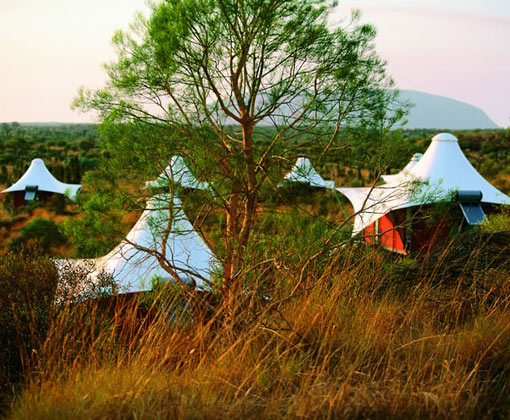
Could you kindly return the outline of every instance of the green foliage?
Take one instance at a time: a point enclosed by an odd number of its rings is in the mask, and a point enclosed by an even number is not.
[[[57,283],[57,273],[53,262],[45,257],[21,253],[10,253],[0,256],[0,319],[0,389],[5,393],[7,382],[19,380],[22,371],[30,366],[37,357],[41,345],[45,338],[50,324]]]
[[[67,305],[81,302],[92,299],[99,299],[106,298],[117,295],[118,291],[118,285],[111,273],[105,272],[100,272],[91,277],[91,273],[96,269],[94,261],[82,261],[78,263],[73,260],[57,260],[54,264],[58,267],[59,275],[59,280],[56,295],[56,303],[59,309],[63,308]]]
[[[102,123],[100,130],[105,148],[101,165],[95,175],[104,181],[97,191],[102,197],[122,195],[125,205],[136,202],[144,195],[137,186],[161,172],[173,155],[183,155],[198,178],[209,183],[213,193],[202,204],[196,221],[207,219],[210,214],[224,213],[224,223],[215,226],[216,232],[210,235],[223,241],[215,250],[223,266],[223,292],[238,286],[250,258],[245,258],[246,250],[257,245],[251,244],[260,208],[271,207],[284,164],[311,150],[323,161],[328,162],[328,155],[342,147],[345,138],[360,138],[372,144],[374,150],[383,150],[390,127],[404,115],[391,79],[385,74],[384,64],[373,51],[375,28],[361,23],[355,13],[347,26],[331,28],[327,23],[329,11],[337,4],[331,1],[296,0],[281,2],[269,0],[220,0],[216,1],[178,0],[153,4],[149,19],[138,16],[128,32],[117,32],[112,40],[117,52],[117,61],[105,65],[110,82],[99,91],[80,90],[73,106],[99,112]],[[169,182],[169,190],[176,186]]]
[[[114,247],[123,237],[125,232],[118,228],[123,226],[122,221],[122,217],[125,213],[120,211],[122,200],[114,200],[109,194],[93,194],[89,199],[80,198],[83,213],[81,218],[69,219],[65,222],[64,227],[65,234],[71,237],[74,251],[77,258],[94,258],[104,255]]]
[[[502,206],[498,212],[491,213],[488,217],[486,221],[481,225],[481,229],[485,232],[493,233],[502,232],[506,232],[510,231],[510,206]]]
[[[0,402],[10,390],[11,384],[22,380],[24,374],[29,372],[37,366],[51,325],[57,315],[67,314],[68,305],[77,303],[85,300],[110,297],[116,294],[117,286],[110,274],[103,273],[97,279],[91,280],[88,275],[87,267],[77,267],[64,261],[56,262],[40,254],[21,252],[10,252],[0,255],[0,325]],[[59,264],[58,273],[56,264]]]
[[[0,131],[0,183],[11,184],[17,180],[28,167],[31,159],[42,158],[50,170],[59,180],[69,183],[79,183],[84,172],[95,165],[95,158],[91,159],[98,150],[98,133],[97,126],[93,124],[68,124],[60,125],[56,124],[44,125],[19,124],[14,128],[9,124],[4,123]],[[77,157],[86,153],[92,162],[83,163]]]
[[[53,251],[58,247],[66,243],[67,239],[66,235],[63,233],[62,228],[53,221],[43,218],[34,218],[21,229],[18,237],[9,243],[9,247],[13,250],[18,250],[22,248],[27,248],[36,247],[40,252],[47,253]]]
[[[45,206],[52,210],[58,215],[62,215],[66,213],[66,204],[67,198],[65,195],[59,194],[54,194],[53,196],[49,198],[47,202],[45,202]]]

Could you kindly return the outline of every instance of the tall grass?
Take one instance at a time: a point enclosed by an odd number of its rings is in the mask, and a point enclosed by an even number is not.
[[[343,249],[328,259],[328,264],[300,279],[298,274],[276,266],[272,272],[273,284],[282,288],[252,304],[254,297],[247,294],[243,309],[250,320],[233,330],[222,322],[220,307],[211,299],[164,290],[160,296],[136,296],[89,302],[68,307],[55,320],[39,356],[38,368],[31,374],[29,383],[17,399],[10,414],[13,419],[108,418],[276,418],[505,418],[510,412],[510,312],[508,277],[501,283],[502,270],[491,288],[490,261],[486,272],[479,266],[468,287],[459,288],[459,281],[437,282],[438,267],[427,266],[425,262],[396,262],[370,248],[354,247]],[[434,264],[448,264],[457,250],[452,244]],[[467,263],[464,272],[474,273]]]

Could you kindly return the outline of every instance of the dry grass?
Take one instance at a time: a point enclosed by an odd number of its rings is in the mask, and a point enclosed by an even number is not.
[[[55,322],[40,356],[39,366],[9,413],[13,419],[186,418],[275,418],[506,418],[510,412],[510,307],[504,295],[483,299],[481,290],[470,289],[461,295],[454,284],[437,287],[425,270],[411,285],[396,281],[394,264],[371,250],[354,248],[332,259],[324,277],[310,272],[307,283],[297,285],[297,276],[279,270],[274,274],[283,286],[273,296],[288,296],[291,289],[299,290],[291,299],[260,301],[249,315],[250,322],[235,330],[223,326],[219,313],[208,313],[195,303],[180,316],[175,314],[176,308],[186,308],[178,295],[169,304],[168,295],[147,302],[147,297],[119,300],[112,306],[91,302],[64,310]],[[471,311],[461,317],[450,302],[469,299]],[[478,294],[475,301],[469,293]]]

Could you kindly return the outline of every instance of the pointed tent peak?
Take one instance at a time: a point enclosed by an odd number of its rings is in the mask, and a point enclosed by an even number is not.
[[[174,265],[176,274],[184,281],[190,281],[200,288],[204,288],[206,284],[201,278],[210,279],[212,268],[216,260],[210,249],[194,228],[187,217],[182,208],[182,203],[177,194],[157,194],[148,200],[145,209],[140,218],[122,242],[105,256],[99,259],[104,268],[113,273],[122,286],[129,291],[150,290],[150,281],[155,275],[164,280],[168,280],[172,278],[161,266],[157,256],[162,256],[169,264]],[[162,249],[162,243],[166,244],[165,250]]]
[[[42,158],[36,158],[31,161],[31,162],[27,171],[27,172],[33,169],[46,172],[52,177],[54,176],[51,174]]]
[[[440,133],[433,137],[432,140],[434,142],[454,142],[458,143],[458,139],[453,135],[450,133]]]
[[[181,155],[174,155],[173,157],[172,155],[171,162],[170,160],[172,166],[174,165],[178,165],[184,168],[188,169],[183,156]]]
[[[74,262],[79,266],[85,264],[91,265],[93,268],[89,275],[91,280],[95,281],[99,279],[101,273],[110,273],[118,284],[122,293],[152,290],[152,281],[156,277],[163,281],[171,281],[172,277],[160,264],[161,258],[174,267],[175,274],[183,281],[191,283],[202,289],[206,288],[212,272],[217,261],[212,252],[187,218],[183,210],[181,201],[176,194],[163,193],[153,196],[147,201],[145,209],[138,220],[122,241],[104,257],[88,260],[66,260]]]
[[[412,157],[411,159],[401,172],[402,173],[406,173],[410,171],[421,159],[423,156],[423,154],[421,153],[415,153]]]
[[[486,181],[471,164],[461,149],[456,137],[447,133],[443,133],[434,137],[424,155],[419,161],[409,172],[411,178],[427,182],[429,190],[434,189],[442,191],[445,197],[454,191],[461,190],[472,190],[481,191],[483,194],[482,202],[498,204],[510,204],[510,198]]]
[[[293,167],[291,171],[291,174],[293,170],[297,174],[305,176],[312,176],[316,174],[317,174],[309,158],[302,156],[297,158],[296,162]]]
[[[173,171],[174,175],[178,175],[182,173],[191,173],[191,172],[184,159],[181,155],[175,155],[171,158],[169,166],[166,167],[171,169]]]
[[[334,188],[334,181],[325,181],[316,171],[310,161],[307,157],[302,156],[297,159],[295,164],[289,173],[285,175],[284,180],[291,182],[307,183],[314,187],[329,188]]]
[[[383,175],[380,177],[387,183],[395,183],[400,181],[404,179],[409,175],[409,171],[416,165],[423,156],[423,153],[415,153],[411,159],[405,167],[399,172],[395,174]]]
[[[483,195],[482,202],[497,204],[510,204],[510,198],[493,186],[479,174],[477,170],[473,167],[460,147],[458,140],[455,136],[449,133],[441,133],[433,137],[429,146],[423,156],[409,172],[410,177],[406,181],[413,180],[424,181],[429,184],[424,189],[440,191],[445,198],[454,191],[461,190],[472,190],[481,191]]]
[[[24,191],[28,186],[33,187],[37,186],[38,191],[43,191],[60,194],[67,195],[70,199],[74,201],[78,192],[82,188],[81,184],[66,184],[56,179],[47,168],[43,160],[39,158],[35,158],[31,162],[30,166],[17,182],[8,188],[2,191],[2,193],[6,193],[18,191]]]
[[[165,169],[158,177],[155,181],[146,181],[146,188],[161,188],[166,187],[169,181],[172,180],[177,184],[185,188],[204,190],[210,189],[208,183],[197,180],[192,173],[186,163],[183,157],[179,155],[174,155],[171,159],[169,164]]]
[[[302,156],[298,157],[295,165],[297,166],[306,165],[310,165],[311,167],[311,163],[310,159],[305,156]]]
[[[391,183],[383,186],[372,188],[342,188],[337,190],[347,196],[359,214],[356,215],[353,235],[357,233],[384,215],[393,210],[433,203],[445,200],[452,200],[454,191],[478,191],[482,193],[481,202],[486,203],[510,205],[510,198],[493,186],[478,173],[468,160],[462,151],[455,136],[446,133],[442,133],[434,137],[426,152],[414,166],[403,174],[391,179]]]

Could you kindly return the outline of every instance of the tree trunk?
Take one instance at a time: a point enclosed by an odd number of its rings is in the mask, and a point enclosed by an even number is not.
[[[257,193],[256,170],[253,147],[253,122],[242,123],[243,137],[243,152],[247,178],[244,191],[238,186],[234,186],[234,191],[229,199],[226,218],[226,258],[224,262],[224,267],[222,290],[222,294],[225,304],[227,320],[232,326],[236,323],[239,312],[243,307],[243,301],[242,272],[246,250],[255,220],[258,194]]]

